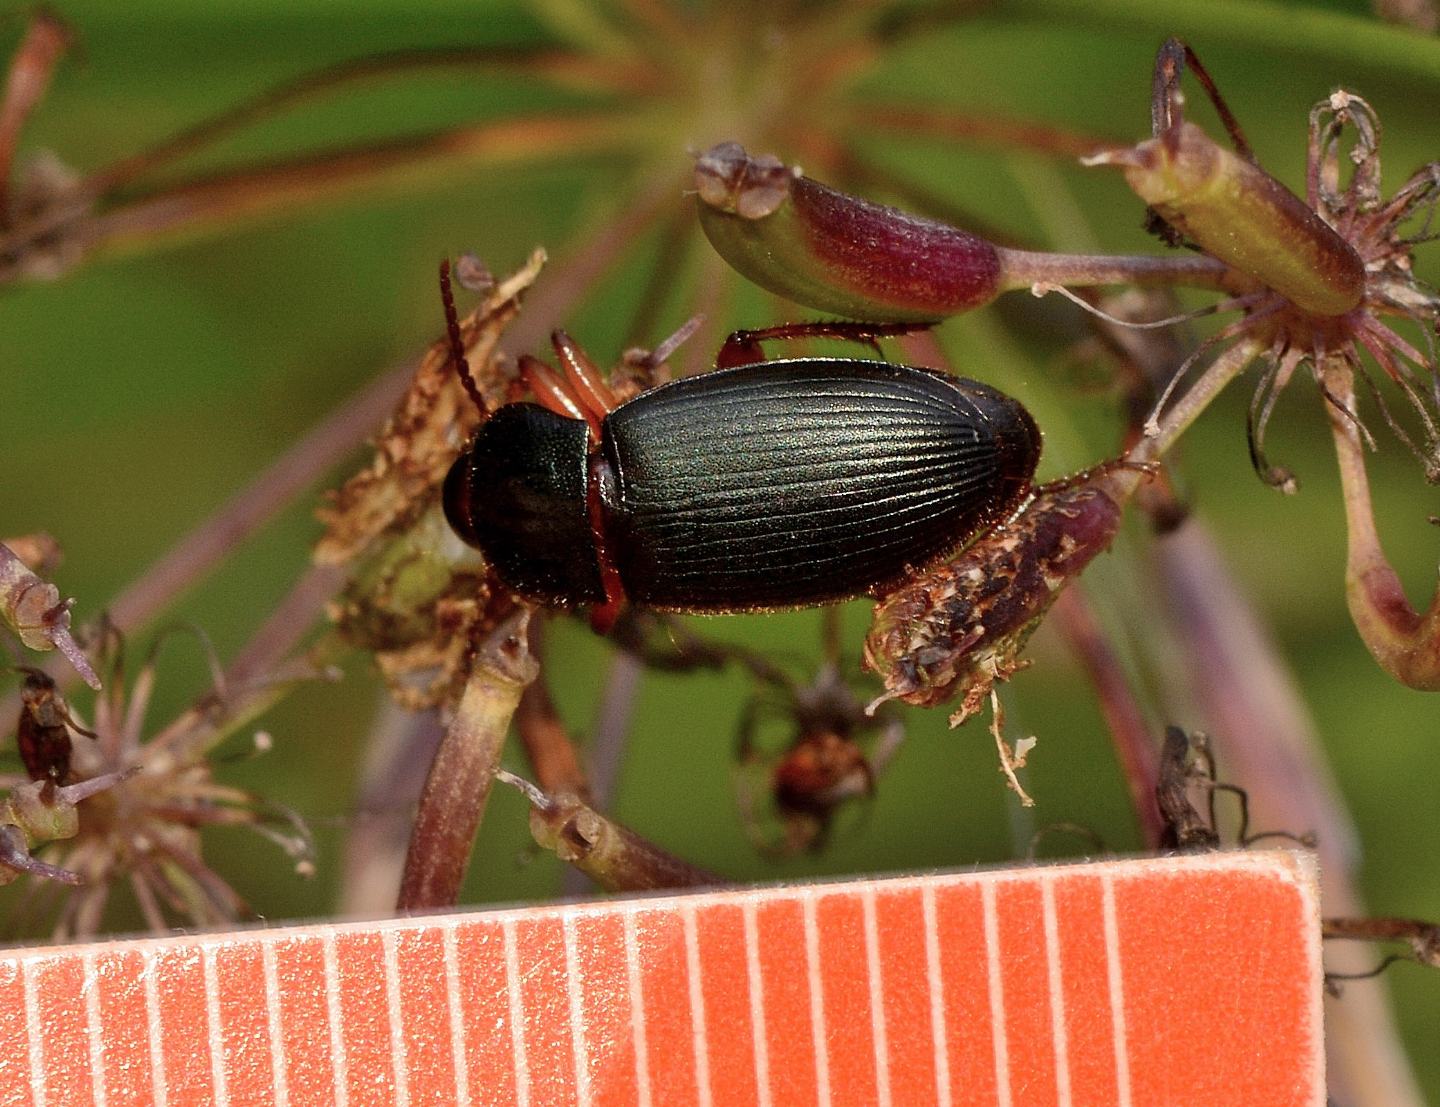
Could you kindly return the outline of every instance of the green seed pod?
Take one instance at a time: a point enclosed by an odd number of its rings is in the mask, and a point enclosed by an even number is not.
[[[1172,132],[1124,150],[1105,152],[1086,162],[1121,166],[1132,189],[1164,220],[1216,258],[1264,283],[1305,311],[1321,316],[1341,316],[1361,304],[1366,284],[1365,264],[1357,252],[1313,210],[1278,181],[1253,163],[1217,144],[1197,126],[1187,122]]]
[[[987,304],[1002,291],[1000,252],[990,242],[950,226],[856,198],[817,183],[773,158],[752,158],[735,142],[713,147],[697,160],[695,174],[700,222],[716,251],[740,273],[760,286],[807,306],[855,320],[898,322],[932,321]]]

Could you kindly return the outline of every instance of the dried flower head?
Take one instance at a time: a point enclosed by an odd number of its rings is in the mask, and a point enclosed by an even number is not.
[[[975,541],[960,554],[914,578],[877,604],[872,628],[865,645],[865,664],[880,676],[887,690],[874,706],[891,698],[930,707],[959,695],[962,704],[950,720],[957,727],[982,707],[995,682],[1004,681],[1028,664],[1019,654],[1060,591],[1112,542],[1120,524],[1122,497],[1111,483],[1117,469],[1108,467],[1039,489],[1032,500],[1010,522]]]
[[[480,305],[460,326],[460,341],[476,373],[478,396],[469,397],[444,339],[432,346],[378,440],[372,461],[331,496],[320,514],[327,528],[314,553],[319,564],[353,564],[351,582],[330,612],[349,642],[372,652],[395,698],[414,710],[455,700],[464,682],[472,644],[515,612],[515,601],[502,589],[493,587],[483,559],[455,536],[439,511],[439,488],[454,458],[482,416],[475,398],[492,410],[508,398],[511,364],[499,349],[499,340],[546,261],[544,252],[537,250],[522,269],[497,283],[474,259],[466,260],[460,276],[484,293]]]
[[[249,826],[281,846],[302,873],[310,871],[310,835],[295,815],[253,793],[215,780],[214,750],[272,702],[295,680],[316,675],[307,665],[238,687],[229,685],[214,664],[215,685],[192,706],[145,740],[146,714],[157,680],[154,649],[127,686],[120,636],[108,629],[100,648],[107,689],[95,699],[92,718],[84,721],[53,694],[46,718],[56,725],[95,736],[71,744],[63,787],[48,779],[16,785],[0,815],[0,824],[20,830],[29,849],[49,843],[43,870],[20,864],[11,856],[0,855],[0,871],[25,871],[39,877],[17,914],[51,911],[56,891],[70,890],[53,921],[56,938],[97,934],[113,891],[127,884],[151,930],[163,931],[173,924],[218,925],[249,915],[245,900],[203,859],[201,830],[218,826]],[[257,733],[256,749],[268,748],[268,737]]]
[[[1133,147],[1104,151],[1087,162],[1119,166],[1173,241],[1188,241],[1254,282],[1222,307],[1243,313],[1198,350],[1174,379],[1223,342],[1256,351],[1265,365],[1250,408],[1248,438],[1254,467],[1266,482],[1289,492],[1297,487],[1293,474],[1267,460],[1263,440],[1277,398],[1301,367],[1308,367],[1327,401],[1371,440],[1352,401],[1341,401],[1328,376],[1337,373],[1363,381],[1390,430],[1420,459],[1428,481],[1440,483],[1440,385],[1432,337],[1440,317],[1440,295],[1414,275],[1413,251],[1430,238],[1436,200],[1440,197],[1440,162],[1422,167],[1387,201],[1380,192],[1380,124],[1368,102],[1341,89],[1317,104],[1310,116],[1305,200],[1301,200],[1260,167],[1233,117],[1188,46],[1171,39],[1156,59],[1156,136]],[[1179,79],[1187,62],[1204,84],[1229,129],[1234,150],[1225,149],[1183,118]],[[1419,423],[1418,438],[1399,421],[1370,374],[1369,360],[1400,390]],[[1251,357],[1217,358],[1206,372],[1229,379],[1242,370]],[[1418,349],[1391,325],[1402,320],[1415,325],[1425,350]],[[1193,391],[1211,395],[1219,382],[1201,382]],[[1159,436],[1158,408],[1147,430]]]

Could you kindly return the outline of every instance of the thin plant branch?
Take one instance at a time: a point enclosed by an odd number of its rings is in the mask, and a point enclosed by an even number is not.
[[[1149,850],[1159,849],[1166,825],[1155,800],[1155,788],[1159,775],[1159,759],[1156,751],[1155,730],[1134,694],[1131,679],[1080,589],[1072,587],[1063,591],[1053,611],[1060,630],[1091,682],[1108,725],[1142,839]]]
[[[1069,159],[1080,159],[1118,144],[1119,139],[1085,134],[1072,130],[978,110],[957,111],[949,105],[867,101],[861,104],[846,104],[842,108],[847,123],[861,131],[868,130],[890,138],[898,134],[937,139],[945,142],[958,141],[1003,149],[1022,149]]]
[[[17,214],[11,211],[11,183],[19,138],[25,124],[36,106],[43,98],[55,69],[69,44],[70,36],[64,24],[45,8],[38,8],[33,11],[24,36],[10,64],[4,89],[0,96],[0,228],[8,227]]]
[[[139,153],[121,159],[88,176],[77,190],[93,198],[194,154],[246,128],[319,97],[334,94],[351,87],[432,70],[483,67],[495,72],[540,79],[582,90],[632,94],[647,85],[645,68],[569,52],[526,47],[402,49],[345,61],[293,79],[184,130]]]
[[[412,711],[397,705],[388,693],[382,692],[374,721],[361,747],[365,750],[354,811],[347,819],[337,912],[344,917],[382,917],[393,908],[404,865],[415,805],[423,789],[426,768],[432,761],[444,732],[436,710]]]
[[[521,791],[531,804],[531,829],[536,842],[610,892],[636,892],[722,886],[729,883],[725,878],[693,865],[664,850],[572,796],[552,796],[528,782],[504,770],[497,771],[497,778]]]
[[[541,787],[548,792],[576,797],[583,802],[590,802],[590,788],[578,753],[551,700],[542,667],[540,674],[529,685],[522,696],[515,714],[516,731]],[[537,660],[543,659],[543,653],[537,652]]]
[[[119,200],[113,207],[95,213],[69,200],[59,201],[0,236],[0,283],[26,273],[32,252],[51,248],[57,239],[82,252],[155,240],[158,236],[204,224],[225,223],[283,210],[352,190],[358,184],[389,177],[409,180],[426,162],[450,166],[463,162],[499,163],[624,150],[637,140],[634,121],[583,115],[569,118],[550,116],[502,120],[491,124],[457,128],[426,135],[220,172],[208,177],[168,186],[156,192]]]
[[[1331,361],[1322,373],[1325,387],[1332,401],[1327,408],[1338,459],[1348,528],[1346,594],[1351,616],[1364,642],[1383,668],[1408,686],[1423,690],[1440,690],[1440,586],[1424,612],[1417,612],[1406,596],[1399,577],[1385,556],[1376,528],[1361,436],[1352,416],[1355,400],[1353,371],[1341,362]]]
[[[475,835],[482,819],[507,731],[523,692],[539,671],[526,643],[530,609],[524,608],[500,625],[478,646],[471,672],[429,770],[406,857],[397,904],[401,913],[454,906],[470,859]]]

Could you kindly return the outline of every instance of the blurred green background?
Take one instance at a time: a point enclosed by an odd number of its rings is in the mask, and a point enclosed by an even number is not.
[[[541,243],[556,253],[604,213],[629,166],[595,156],[483,171],[458,163],[340,199],[87,263],[57,281],[0,289],[0,535],[49,530],[66,550],[57,581],[85,619],[347,396],[385,369],[412,358],[440,333],[435,261],[471,248],[502,273]],[[1001,862],[1021,855],[1035,827],[1064,820],[1089,826],[1120,850],[1138,846],[1116,762],[1088,686],[1048,627],[1033,642],[1034,665],[1007,692],[1012,733],[1040,736],[1026,780],[1040,807],[1023,814],[1001,785],[981,723],[951,733],[943,711],[909,713],[909,742],[871,805],[842,819],[826,851],[777,864],[758,857],[745,838],[733,792],[735,726],[750,685],[740,676],[645,677],[613,813],[687,859],[746,880]],[[886,56],[867,80],[885,91],[1126,137],[1148,133],[1150,62],[1163,35],[1183,33],[1207,62],[1268,168],[1300,185],[1309,106],[1339,83],[1366,95],[1384,120],[1387,191],[1440,150],[1440,46],[1393,54],[1399,31],[1373,35],[1365,4],[1110,3],[1000,5],[948,20]],[[1363,885],[1373,912],[1440,919],[1436,700],[1398,686],[1376,668],[1347,621],[1342,595],[1343,521],[1325,417],[1309,382],[1299,380],[1278,406],[1269,452],[1302,476],[1302,494],[1284,499],[1254,479],[1244,446],[1244,385],[1205,416],[1184,444],[1184,484],[1295,670],[1363,837]],[[540,13],[567,5],[334,3],[71,0],[60,9],[82,38],[26,133],[25,152],[46,147],[80,170],[98,167],[284,79],[342,59],[404,47],[534,43],[555,35]],[[382,693],[364,658],[351,659],[343,685],[305,687],[262,721],[277,739],[273,752],[224,767],[222,775],[301,811],[319,838],[318,875],[300,881],[281,856],[238,832],[213,834],[207,856],[268,919],[318,917],[332,909],[366,733]],[[869,157],[1028,241],[1154,252],[1120,176],[961,145],[873,138]],[[215,165],[482,120],[567,99],[477,68],[415,74],[307,104],[222,145],[204,160]],[[1046,331],[1048,315],[1018,296],[1002,310],[945,324],[942,338],[969,373],[1023,396],[1047,431],[1047,474],[1094,462],[1114,450],[1114,406],[1056,376],[1071,333]],[[165,614],[202,625],[225,658],[241,645],[302,569],[318,530],[308,493]],[[1435,580],[1437,499],[1408,455],[1382,434],[1372,471],[1387,548],[1418,601]],[[502,790],[491,804],[467,888],[472,903],[538,899],[558,894],[558,864],[532,852],[521,801]],[[555,624],[548,673],[564,715],[581,735],[590,729],[612,652],[576,621]],[[656,242],[652,235],[564,322],[604,364],[617,356]],[[1406,1039],[1431,1096],[1440,1101],[1440,976],[1404,965],[1389,974]],[[705,622],[705,632],[774,650],[812,652],[820,617],[807,612]],[[168,720],[206,686],[199,652],[179,638],[165,646],[153,721]],[[869,615],[863,602],[845,610],[847,657],[854,664]],[[1354,34],[1309,32],[1315,12],[1354,16]],[[736,303],[734,325],[763,323],[769,304],[757,295]],[[665,306],[653,342],[689,313],[681,301]],[[1421,257],[1432,282],[1440,271],[1440,247]],[[683,139],[699,148],[731,135],[696,133]],[[4,32],[7,52],[18,38],[18,18]],[[677,167],[687,151],[667,133]]]

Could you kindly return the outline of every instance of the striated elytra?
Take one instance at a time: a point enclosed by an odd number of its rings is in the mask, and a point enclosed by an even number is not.
[[[873,361],[808,358],[762,362],[680,379],[645,392],[606,414],[598,443],[591,440],[585,423],[529,403],[506,405],[483,424],[444,482],[444,512],[458,535],[484,552],[501,581],[522,595],[548,603],[598,604],[623,598],[643,606],[700,613],[803,607],[881,591],[1008,517],[1028,493],[1041,448],[1040,432],[1020,402],[984,384],[924,369]]]

